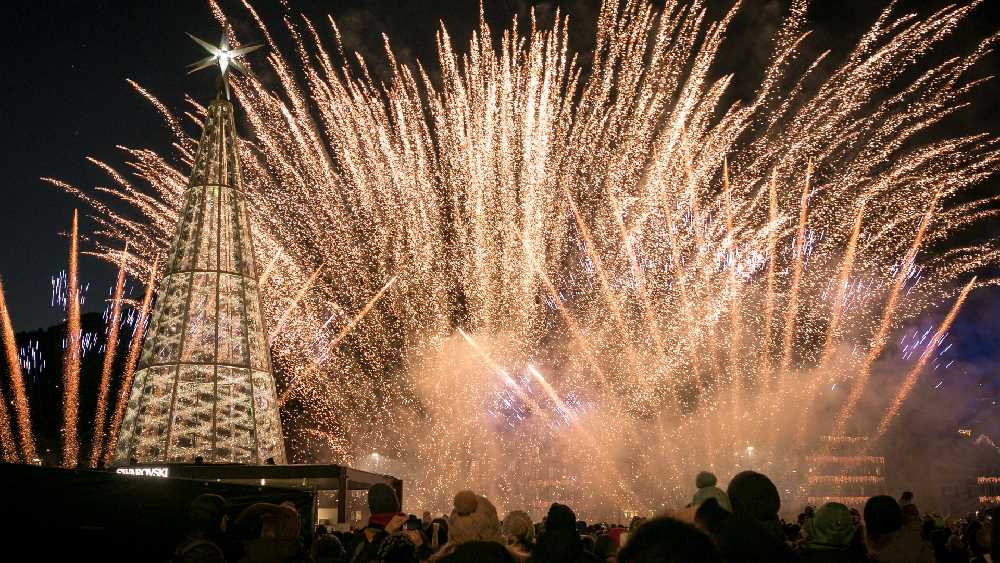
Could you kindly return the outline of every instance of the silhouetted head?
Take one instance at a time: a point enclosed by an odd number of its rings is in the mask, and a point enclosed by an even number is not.
[[[864,520],[867,534],[874,539],[900,529],[903,524],[903,514],[901,508],[894,498],[886,495],[880,495],[869,498],[864,507]]]
[[[722,558],[718,550],[710,538],[693,526],[668,517],[660,517],[644,523],[633,532],[624,546],[618,553],[617,559],[618,563],[722,563]]]

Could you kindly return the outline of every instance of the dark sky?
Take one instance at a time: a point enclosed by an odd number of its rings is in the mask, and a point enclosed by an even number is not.
[[[103,175],[83,159],[89,155],[115,164],[122,160],[114,145],[148,147],[169,154],[168,138],[158,115],[124,80],[132,77],[172,108],[181,107],[185,91],[202,100],[210,94],[213,80],[209,72],[187,77],[183,68],[203,55],[183,33],[188,30],[207,39],[218,39],[218,30],[204,0],[177,0],[154,2],[66,1],[62,2],[28,1],[7,5],[0,27],[4,58],[0,81],[0,167],[4,180],[0,188],[0,268],[16,328],[22,330],[58,323],[62,314],[49,306],[50,277],[65,267],[67,243],[64,235],[75,201],[68,195],[39,181],[40,176],[53,176],[87,189],[107,181]],[[331,12],[342,26],[347,46],[376,58],[380,52],[380,32],[388,33],[404,60],[431,58],[437,20],[444,19],[457,43],[465,41],[478,16],[478,0],[333,0],[297,2],[293,6],[317,20]],[[735,93],[749,93],[769,36],[786,2],[779,0],[749,0],[731,33],[722,70],[738,72]],[[810,55],[828,47],[842,53],[875,18],[883,2],[873,0],[817,0],[809,15],[816,32],[805,48]],[[992,83],[978,93],[974,107],[964,112],[948,125],[958,131],[971,127],[998,132],[1000,87]],[[999,2],[987,2],[937,57],[969,49],[979,38],[1000,28]],[[586,49],[598,3],[594,0],[557,1],[571,16],[574,45]],[[91,283],[87,307],[94,310],[113,281],[113,269],[85,256],[81,262],[81,281]],[[487,14],[495,30],[534,3],[549,12],[554,3],[520,0],[485,0]],[[281,5],[275,0],[264,0],[254,3],[273,28],[280,26]],[[901,1],[901,11],[915,10],[925,14],[946,1]],[[975,73],[996,74],[1000,65],[993,55]],[[85,236],[95,225],[83,219],[80,230]],[[708,2],[716,13],[730,2]],[[246,13],[236,6],[228,11],[241,17]],[[246,41],[259,38],[244,32]]]

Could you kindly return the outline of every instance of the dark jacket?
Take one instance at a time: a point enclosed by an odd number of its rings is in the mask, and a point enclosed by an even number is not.
[[[548,530],[540,536],[529,557],[529,562],[534,563],[601,563],[597,557],[583,549],[583,544],[576,530],[566,529]]]
[[[714,540],[727,563],[788,563],[796,561],[795,554],[774,531],[748,514],[742,513],[730,513],[719,506],[715,499],[709,499],[703,503],[696,513],[696,519]]]
[[[383,527],[373,526],[369,526],[355,534],[354,540],[348,546],[346,550],[345,560],[348,563],[369,563],[376,560],[380,546],[384,539],[388,536]]]
[[[866,563],[868,558],[855,551],[847,550],[817,550],[803,549],[799,554],[799,563]]]
[[[188,536],[178,546],[174,553],[173,561],[180,563],[225,563],[225,558],[222,549],[215,543],[206,539]]]

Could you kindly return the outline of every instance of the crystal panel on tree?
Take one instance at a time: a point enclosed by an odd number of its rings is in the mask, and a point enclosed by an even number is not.
[[[210,104],[158,300],[152,316],[114,456],[117,465],[136,459],[141,462],[191,462],[198,456],[206,462],[262,463],[269,459],[281,464],[286,461],[275,387],[259,299],[258,276],[239,165],[232,104],[220,97]]]

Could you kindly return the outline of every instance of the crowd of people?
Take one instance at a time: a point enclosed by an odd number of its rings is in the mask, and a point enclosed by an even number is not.
[[[746,471],[734,476],[725,491],[718,487],[716,477],[707,471],[698,474],[692,502],[685,508],[646,520],[635,518],[628,526],[580,521],[570,507],[555,502],[541,521],[535,523],[525,511],[514,510],[501,518],[490,500],[469,490],[456,493],[450,515],[435,518],[427,511],[421,516],[403,514],[394,490],[379,483],[368,490],[369,519],[363,528],[344,533],[319,526],[308,534],[302,533],[294,505],[257,503],[244,510],[230,523],[228,505],[220,495],[202,495],[192,503],[190,532],[173,553],[175,561],[208,563],[225,561],[260,562],[390,563],[834,563],[990,563],[991,546],[998,541],[988,509],[958,518],[920,512],[910,491],[898,498],[882,495],[870,497],[860,511],[832,501],[816,508],[808,506],[793,523],[780,519],[780,496],[773,482],[761,473]]]

